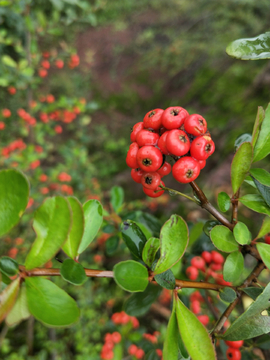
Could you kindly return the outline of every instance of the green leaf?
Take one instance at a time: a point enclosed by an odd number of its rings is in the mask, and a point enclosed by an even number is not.
[[[248,194],[239,198],[239,200],[242,204],[256,212],[265,214],[270,216],[270,209],[261,196],[262,195],[256,194]]]
[[[56,197],[47,198],[38,209],[35,214],[33,226],[37,236],[26,259],[25,266],[27,270],[42,266],[54,256],[59,250],[67,239],[69,232],[72,218],[72,214],[70,209],[69,202],[63,197],[58,196]]]
[[[232,288],[226,287],[222,289],[220,289],[219,293],[220,297],[223,301],[231,303],[235,300],[237,296],[235,291]]]
[[[164,288],[168,289],[169,290],[174,290],[175,286],[175,279],[174,275],[170,269],[163,273],[156,275],[154,278],[157,283]]]
[[[229,209],[231,205],[231,200],[228,194],[224,192],[220,192],[218,195],[218,205],[221,211],[223,212],[227,212]]]
[[[176,301],[176,313],[179,331],[184,344],[189,354],[193,360],[215,360],[216,356],[214,347],[209,335],[206,329],[192,312],[177,298]]]
[[[82,206],[78,200],[74,197],[66,197],[69,202],[72,212],[72,226],[69,233],[67,241],[66,241],[62,247],[63,251],[70,257],[73,259],[77,256],[79,246],[83,235],[84,229],[84,215]]]
[[[148,239],[148,241],[146,242],[144,247],[143,250],[142,258],[146,265],[147,265],[151,268],[156,256],[158,249],[159,251],[160,245],[160,240],[157,238],[151,237],[153,238]]]
[[[262,184],[256,179],[253,176],[252,178],[259,192],[268,206],[270,206],[270,187]]]
[[[215,220],[210,220],[206,222],[205,223],[203,229],[204,233],[209,237],[210,237],[210,233],[213,228],[217,225],[221,225],[221,223],[219,221]]]
[[[231,180],[233,192],[235,194],[240,187],[244,180],[250,168],[252,161],[253,153],[253,149],[251,143],[247,142],[245,142],[241,144],[241,145],[238,149],[232,161],[231,168]]]
[[[20,279],[18,276],[18,278],[8,285],[0,294],[0,305],[1,303],[0,310],[0,323],[3,321],[12,308],[15,302],[19,289],[20,283]]]
[[[248,295],[248,296],[254,300],[256,300],[257,297],[262,293],[264,289],[262,288],[253,287],[250,287],[246,288],[242,288],[240,289]]]
[[[4,256],[0,258],[0,269],[2,273],[9,277],[17,274],[19,270],[18,263],[13,259],[9,257],[5,256]]]
[[[128,315],[137,317],[143,315],[148,312],[152,304],[156,301],[160,294],[162,290],[162,288],[161,287],[154,284],[149,283],[145,291],[132,294],[126,301],[124,304],[124,310]]]
[[[66,292],[49,280],[39,277],[28,277],[25,279],[28,308],[31,314],[40,321],[46,325],[55,327],[68,326],[75,322],[79,319],[80,311],[74,299],[69,296]]]
[[[260,106],[259,105],[258,109],[254,125],[253,129],[252,138],[252,146],[254,147],[255,145],[260,131],[261,125],[263,121],[265,116],[264,109]]]
[[[222,251],[229,253],[236,251],[239,247],[238,243],[235,241],[233,233],[226,227],[222,225],[217,225],[211,230],[210,235],[212,241],[216,248]]]
[[[66,259],[62,264],[60,269],[60,273],[63,279],[68,282],[74,285],[82,285],[87,279],[87,275],[86,277],[85,271],[82,265],[76,262],[72,259]]]
[[[237,284],[244,269],[244,259],[242,253],[238,251],[235,251],[228,255],[225,261],[223,269],[223,276],[225,281],[232,282],[233,284]]]
[[[269,270],[270,268],[270,246],[269,244],[261,243],[257,243],[257,249],[264,263]]]
[[[179,260],[184,254],[188,244],[189,238],[188,228],[186,222],[178,215],[172,215],[168,221],[166,221],[161,230],[160,235],[160,257],[155,267],[154,271],[154,275],[156,275],[166,271],[179,261]]]
[[[236,40],[232,42],[227,46],[226,51],[227,54],[232,57],[243,60],[247,60],[270,59],[270,32],[267,32],[252,38],[245,38]]]
[[[247,142],[251,142],[252,138],[252,135],[248,133],[246,133],[241,135],[235,140],[234,147],[235,147],[235,151],[237,150],[242,143]]]
[[[268,106],[265,111],[265,117],[263,121],[262,122],[260,131],[254,148],[254,153],[253,162],[259,161],[260,160],[266,157],[270,152],[270,107],[268,103]]]
[[[270,186],[270,173],[263,169],[257,168],[253,168],[255,169],[250,169],[250,173],[252,176],[254,178],[262,184],[268,186]]]
[[[174,360],[178,359],[179,348],[178,345],[178,326],[176,314],[176,301],[174,301],[173,306],[173,307],[170,318],[167,328],[164,342],[163,351],[163,359],[166,360]]]
[[[270,217],[266,216],[263,221],[261,228],[256,238],[257,240],[257,238],[261,238],[263,237],[270,232]]]
[[[0,236],[5,234],[14,226],[18,223],[25,210],[27,206],[30,188],[29,183],[26,177],[21,172],[11,169],[13,170],[1,170],[0,173]]]
[[[113,186],[111,190],[111,204],[115,212],[118,213],[121,211],[124,199],[124,191],[122,187],[118,186]]]
[[[127,291],[132,292],[141,292],[145,290],[148,284],[148,272],[146,268],[141,264],[135,261],[131,260],[126,260],[128,261],[121,262],[115,265],[113,269],[114,277],[116,283],[122,288]]]
[[[261,295],[259,295],[255,302],[252,303],[245,312],[236,319],[221,338],[225,340],[235,341],[248,339],[256,337],[266,333],[270,332],[270,317],[261,315],[261,314],[265,309],[269,308],[270,290],[270,284],[268,284]]]
[[[134,221],[138,224],[144,225],[144,228],[147,228],[148,231],[151,232],[151,236],[155,237],[159,237],[160,230],[162,225],[159,219],[152,215],[151,214],[140,211],[134,211],[132,212],[127,214],[123,219],[124,220],[130,220]]]
[[[240,222],[238,222],[235,226],[234,225],[233,232],[235,239],[239,244],[243,245],[250,244],[251,242],[251,234],[248,228],[244,223]]]
[[[9,313],[6,318],[6,322],[8,326],[11,326],[16,325],[22,321],[30,317],[30,313],[27,304],[26,294],[26,290],[25,286],[22,286],[19,293],[17,300],[16,300],[15,304]]]
[[[194,224],[190,231],[189,240],[189,246],[191,246],[200,236],[203,230],[204,224],[205,223],[199,222],[195,224]]]
[[[155,349],[151,349],[153,350],[148,351],[145,355],[144,359],[147,360],[160,360],[160,358],[157,354]]]
[[[117,251],[119,242],[120,241],[119,236],[115,235],[116,236],[112,236],[106,240],[105,245],[106,254],[109,256],[112,256]]]
[[[103,219],[103,210],[102,206],[99,201],[95,200],[88,200],[83,206],[84,213],[85,227],[83,236],[78,250],[78,254],[81,254],[89,245],[94,239],[98,232],[102,223]]]
[[[124,241],[127,246],[132,254],[138,259],[142,259],[142,257],[143,249],[147,240],[144,234],[137,224],[133,221],[129,220],[125,220],[121,225],[121,230],[123,238]]]
[[[17,64],[11,57],[7,55],[3,55],[1,59],[3,64],[4,64],[10,67],[16,68],[17,66]]]

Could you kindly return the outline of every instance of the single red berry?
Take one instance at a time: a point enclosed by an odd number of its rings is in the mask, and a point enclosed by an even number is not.
[[[191,259],[191,265],[195,267],[200,270],[204,270],[205,268],[205,261],[202,257],[198,256],[196,256]]]
[[[43,68],[39,69],[38,72],[39,76],[43,78],[47,76],[48,74],[47,70]]]
[[[200,167],[200,169],[203,169],[204,168],[206,164],[206,160],[199,160],[195,159],[198,163]]]
[[[136,136],[138,132],[144,128],[143,122],[139,122],[137,123],[133,126],[132,131],[130,137],[131,142],[135,142],[136,140]]]
[[[197,290],[198,291],[194,291],[190,296],[190,301],[193,302],[194,300],[198,300],[199,302],[203,302],[204,300],[200,292]]]
[[[213,153],[215,149],[215,145],[213,141],[210,136],[206,135],[202,136],[200,136],[194,139],[192,143],[190,148],[190,152],[191,156],[198,160],[205,160]]]
[[[8,87],[8,90],[9,94],[14,95],[16,92],[16,88],[12,86]]]
[[[160,169],[159,169],[156,171],[160,174],[161,178],[167,175],[171,172],[171,168],[172,168],[170,164],[169,163],[165,161],[163,165],[162,165]]]
[[[11,116],[11,111],[10,110],[5,108],[5,109],[2,110],[2,113],[3,117],[7,118]]]
[[[225,341],[226,345],[230,346],[229,347],[238,349],[243,346],[244,342],[244,340],[240,340],[238,341]]]
[[[160,349],[156,349],[156,352],[159,357],[162,357],[162,350]]]
[[[139,148],[138,144],[135,142],[131,144],[128,151],[126,159],[126,163],[130,168],[134,168],[135,169],[139,167],[137,161],[137,155]]]
[[[200,303],[198,300],[195,300],[191,302],[191,311],[195,314],[199,314],[201,312],[201,308]]]
[[[143,174],[144,174],[144,170],[143,172],[142,170],[138,168],[136,169],[132,169],[131,172],[131,176],[134,181],[138,183],[141,183],[141,179]]]
[[[140,147],[148,145],[157,145],[158,141],[160,137],[158,134],[147,129],[143,129],[139,131],[136,136],[136,141]]]
[[[187,156],[180,159],[173,165],[172,170],[173,177],[179,182],[182,183],[188,183],[195,180],[199,175],[200,173],[200,168],[198,162],[194,159],[188,156]]]
[[[224,263],[224,259],[223,255],[222,255],[218,252],[214,250],[212,252],[211,250],[212,260],[212,261],[218,264],[222,264]]]
[[[209,266],[211,270],[216,271],[218,271],[222,269],[222,264],[218,263],[211,263]]]
[[[57,59],[55,62],[55,66],[60,69],[62,69],[64,66],[64,61],[61,59]]]
[[[269,233],[267,234],[266,234],[264,238],[265,242],[265,243],[270,244],[270,233]]]
[[[158,141],[158,146],[161,151],[164,155],[170,155],[170,154],[167,148],[166,143],[167,136],[169,132],[170,131],[165,131],[160,137]]]
[[[230,360],[241,360],[241,353],[239,349],[237,349],[229,347],[226,352],[227,359]]]
[[[212,261],[212,257],[211,253],[207,251],[203,251],[201,255],[203,259],[204,259],[206,263],[210,263]]]
[[[159,187],[155,190],[148,189],[144,187],[143,186],[143,190],[146,195],[150,197],[156,198],[161,196],[164,192],[166,190],[163,190]],[[160,182],[164,187],[165,185],[163,181],[160,181]]]
[[[137,159],[138,167],[147,172],[154,172],[158,170],[161,166],[163,161],[163,157],[162,154],[159,149],[156,148],[152,146],[143,146],[138,150],[137,155]]]
[[[136,351],[137,353],[138,347],[136,345],[132,344],[133,345],[130,345],[128,349],[128,353],[131,355],[135,355]]]
[[[192,135],[197,136],[205,134],[207,130],[207,124],[205,119],[200,115],[196,114],[192,114],[187,117],[184,123],[184,127],[187,132]]]
[[[190,148],[190,141],[187,135],[184,131],[176,129],[170,131],[169,132],[166,139],[166,146],[168,151],[172,154],[178,156],[182,156],[187,154]]]
[[[59,125],[57,125],[54,129],[57,134],[61,134],[63,130],[63,128]]]
[[[112,335],[111,340],[112,338],[112,341],[116,344],[120,342],[121,340],[121,334],[118,332],[113,332]]]
[[[205,326],[207,326],[209,322],[209,318],[208,315],[198,315],[197,317],[200,322]]]
[[[1,121],[0,122],[0,130],[3,130],[5,127],[5,123]]]
[[[45,58],[49,58],[50,57],[50,53],[47,51],[46,51],[42,53],[42,56]]]
[[[142,175],[141,182],[143,186],[144,187],[148,189],[155,190],[156,190],[160,183],[161,179],[161,177],[159,173],[157,172],[147,172],[149,173],[145,173]]]
[[[186,274],[189,279],[192,280],[196,280],[199,274],[199,272],[197,268],[193,266],[189,266],[186,270]]]
[[[139,348],[138,348],[134,356],[135,356],[136,360],[137,358],[138,360],[143,358],[145,354],[143,350]]]
[[[160,129],[161,125],[162,125],[161,121],[161,117],[164,111],[163,109],[155,109],[150,111],[145,115],[145,116],[143,120],[144,126],[144,128],[148,128],[156,130]]]
[[[178,106],[174,107],[170,107],[165,110],[164,111],[161,118],[162,124],[167,130],[175,129],[179,128],[184,122],[189,115],[187,111],[183,108]]]
[[[44,60],[41,62],[41,66],[45,69],[48,70],[50,67],[50,62],[48,60]]]

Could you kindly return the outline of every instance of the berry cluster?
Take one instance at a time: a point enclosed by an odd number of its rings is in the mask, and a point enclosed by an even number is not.
[[[127,164],[131,169],[131,175],[134,181],[143,185],[143,190],[149,197],[158,197],[162,195],[164,191],[160,186],[165,184],[160,179],[171,172],[176,180],[181,183],[188,183],[195,180],[199,176],[200,170],[206,165],[206,159],[215,151],[215,146],[207,129],[207,124],[205,120],[201,115],[195,114],[190,115],[184,108],[178,106],[167,108],[166,110],[156,109],[149,111],[145,116],[142,122],[139,122],[134,125],[130,137],[132,143],[129,148],[126,159]],[[176,161],[172,167],[166,160],[166,156],[170,156]]]
[[[241,360],[241,351],[239,350],[243,345],[244,341],[242,340],[238,340],[240,341],[225,341],[226,345],[230,346],[229,347],[226,352],[227,359],[230,360]]]
[[[120,333],[118,332],[112,332],[114,333],[109,333],[105,334],[104,340],[105,342],[102,348],[101,354],[100,355],[101,359],[108,360],[110,360],[114,358],[114,354],[113,349],[115,345],[116,344],[120,343],[122,338]]]

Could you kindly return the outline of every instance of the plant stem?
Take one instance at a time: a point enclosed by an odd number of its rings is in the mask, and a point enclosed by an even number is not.
[[[176,190],[160,185],[160,187],[164,190],[171,191],[169,192],[174,192],[174,193],[186,198],[196,203],[197,204],[199,203],[196,200],[189,196]]]
[[[235,225],[237,223],[238,217],[238,201],[240,194],[240,187],[237,192],[232,196],[231,200],[233,209],[232,210],[232,216],[231,223]]]

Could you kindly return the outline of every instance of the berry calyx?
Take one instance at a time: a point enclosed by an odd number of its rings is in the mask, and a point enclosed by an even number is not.
[[[176,129],[183,125],[186,119],[189,115],[187,111],[183,108],[178,106],[174,107],[170,107],[163,111],[162,118],[161,117],[162,124],[165,128],[169,130]]]
[[[227,359],[230,360],[241,360],[241,353],[239,349],[234,349],[236,348],[229,347],[226,352]]]
[[[180,159],[173,165],[172,170],[173,177],[179,182],[182,183],[188,183],[193,181],[198,177],[200,173],[200,169],[199,165],[197,161],[191,157],[186,156]]]
[[[196,114],[193,114],[188,116],[184,123],[184,129],[190,134],[196,136],[202,135],[206,133],[207,129],[207,124],[205,119],[200,115]]]
[[[176,130],[171,130],[168,134],[166,140],[166,146],[169,152],[174,155],[178,156],[182,156],[187,154],[190,148],[190,141],[187,135],[184,131],[175,129]]]
[[[143,123],[145,128],[149,128],[155,130],[161,129],[160,128],[162,124],[161,121],[161,117],[164,111],[163,109],[155,109],[150,111],[144,116]]]
[[[145,173],[142,175],[141,182],[143,186],[144,187],[148,189],[155,190],[156,190],[160,183],[161,179],[161,177],[159,173],[157,172],[147,172],[149,173]]]
[[[137,159],[138,167],[147,172],[154,172],[158,170],[161,166],[163,161],[163,157],[162,154],[159,149],[156,148],[152,146],[143,146],[138,150],[137,155]]]

